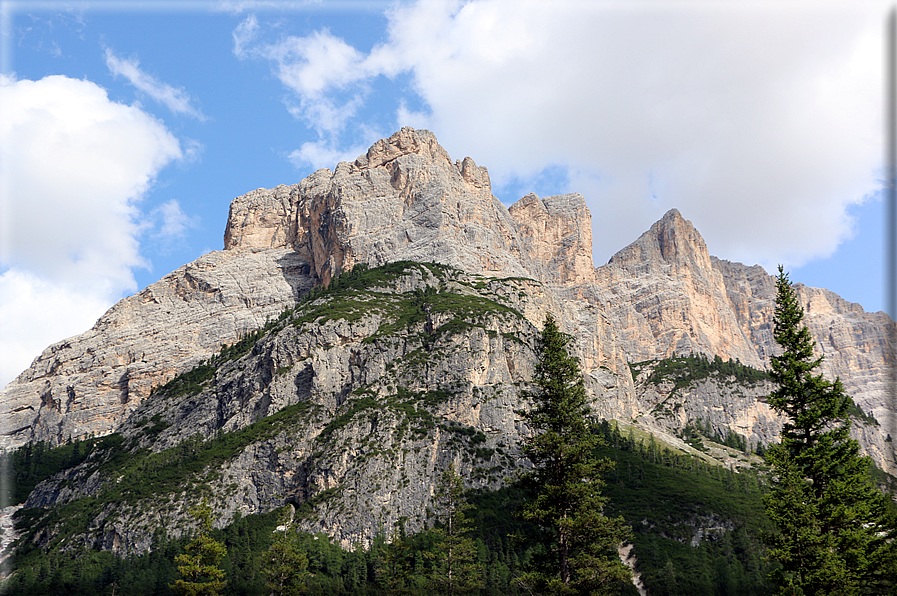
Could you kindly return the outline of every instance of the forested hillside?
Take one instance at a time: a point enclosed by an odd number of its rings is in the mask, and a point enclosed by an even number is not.
[[[607,443],[598,453],[613,460],[617,466],[607,476],[604,492],[610,499],[609,514],[622,515],[634,530],[636,569],[650,594],[712,595],[772,593],[765,576],[771,564],[765,560],[761,532],[771,530],[760,499],[764,488],[762,467],[754,457],[756,471],[738,473],[665,448],[649,437],[603,421],[594,429]],[[6,586],[10,594],[112,594],[114,583],[116,595],[171,595],[168,585],[179,577],[174,560],[189,541],[189,537],[173,538],[161,528],[154,537],[150,553],[122,558],[109,552],[77,547],[61,552],[25,546],[17,552],[16,573]],[[433,564],[426,554],[433,541],[428,532],[401,534],[394,536],[379,534],[369,548],[343,549],[324,534],[299,533],[301,548],[308,554],[311,577],[307,581],[310,594],[391,594],[381,569],[387,552],[398,547],[394,539],[401,541],[409,593],[426,594],[426,579]],[[496,491],[468,491],[478,560],[483,566],[484,595],[514,595],[523,593],[513,581],[533,558],[548,547],[537,544],[523,545],[515,536],[536,534],[535,528],[514,517],[526,495],[513,484]],[[224,594],[269,594],[261,577],[262,554],[269,548],[279,512],[241,517],[212,535],[227,546],[227,557],[221,562],[228,581]],[[51,474],[73,453],[88,451],[95,440],[67,447],[23,451],[14,456],[19,468],[33,468],[38,475]],[[636,594],[634,586],[620,585],[620,594]],[[298,508],[297,517],[312,514],[312,507]],[[18,516],[23,527],[29,523],[28,511]]]

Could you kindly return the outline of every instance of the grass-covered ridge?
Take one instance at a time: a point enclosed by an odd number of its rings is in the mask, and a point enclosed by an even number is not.
[[[327,287],[317,286],[293,306],[286,308],[276,319],[268,320],[264,326],[243,336],[235,344],[222,346],[219,353],[199,362],[197,366],[178,375],[152,392],[152,396],[172,397],[196,395],[205,390],[213,389],[216,376],[223,366],[244,356],[269,334],[276,334],[288,325],[301,329],[309,325],[322,325],[330,321],[356,322],[366,316],[379,315],[381,322],[376,332],[364,341],[373,342],[388,338],[403,330],[424,325],[423,338],[429,343],[441,336],[466,332],[475,327],[483,328],[490,317],[500,315],[523,319],[523,314],[506,304],[502,297],[489,291],[489,284],[483,279],[468,281],[469,275],[446,265],[399,260],[373,269],[362,263],[334,278]],[[402,277],[416,277],[424,286],[403,292],[396,291],[396,285]],[[438,327],[426,328],[426,322],[434,316],[442,320]],[[509,283],[532,280],[510,278],[506,280],[490,280]]]
[[[673,358],[630,363],[633,380],[637,379],[643,370],[653,364],[653,369],[645,382],[657,385],[668,381],[674,384],[673,391],[687,387],[701,380],[712,376],[723,379],[734,378],[736,383],[744,385],[752,385],[771,380],[769,373],[743,364],[738,361],[724,361],[717,355],[712,360],[702,353],[697,355],[678,356]]]

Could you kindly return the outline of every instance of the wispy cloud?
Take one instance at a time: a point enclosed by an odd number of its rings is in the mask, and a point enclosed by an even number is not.
[[[151,215],[159,220],[157,236],[162,239],[167,240],[181,239],[186,236],[187,231],[197,225],[195,220],[184,213],[178,201],[173,199],[164,203],[159,207],[153,211]]]
[[[110,48],[105,48],[105,55],[106,64],[113,76],[122,76],[127,79],[130,84],[156,101],[164,105],[174,113],[189,115],[203,122],[206,118],[200,111],[192,105],[193,100],[189,93],[182,88],[177,88],[162,82],[140,69],[139,61],[135,58],[123,58],[116,56]]]

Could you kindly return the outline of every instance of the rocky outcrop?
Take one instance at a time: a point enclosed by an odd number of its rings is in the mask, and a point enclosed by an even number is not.
[[[469,158],[453,162],[431,132],[404,128],[387,139],[380,140],[352,163],[342,162],[333,170],[321,169],[296,185],[258,190],[238,198],[231,205],[225,237],[225,250],[290,247],[311,263],[314,274],[326,284],[335,275],[361,261],[373,266],[400,260],[443,263],[466,271],[508,276],[522,276],[559,283],[592,280],[590,217],[582,195],[573,194],[543,199],[530,194],[508,210],[492,194],[488,171]]]
[[[566,284],[580,284],[594,282],[595,278],[592,257],[591,215],[582,196],[577,193],[540,198],[531,192],[511,206],[508,211],[515,220],[524,251],[530,258],[529,272],[531,277],[548,282]]]
[[[764,366],[756,350],[740,324],[730,303],[722,275],[714,269],[706,245],[697,230],[675,210],[671,210],[636,241],[613,256],[608,263],[596,270],[598,296],[630,361],[669,357],[675,354],[704,353],[758,367]]]
[[[897,347],[889,343],[897,334],[894,322],[884,312],[868,313],[858,304],[848,302],[831,291],[796,284],[797,293],[805,312],[805,322],[816,342],[819,355],[824,357],[821,369],[828,379],[840,378],[846,391],[865,412],[872,412],[880,422],[895,424],[892,398],[889,397],[888,370],[893,368]],[[775,278],[758,266],[748,267],[741,264],[713,258],[713,267],[722,274],[728,298],[743,331],[755,348],[761,366],[765,366],[777,348],[773,336],[773,324],[775,293]],[[882,426],[882,433],[895,435],[893,427]]]
[[[90,331],[49,346],[35,361],[0,393],[0,447],[10,447],[33,441],[44,441],[55,444],[68,440],[113,432],[153,389],[227,344],[234,343],[240,336],[257,328],[314,285],[309,264],[297,253],[282,248],[265,251],[221,251],[210,253],[170,274],[133,296],[122,300],[101,317]]]
[[[763,369],[768,367],[769,357],[778,349],[773,337],[775,278],[758,266],[750,267],[712,257],[698,231],[675,210],[669,212],[638,240],[613,256],[607,264],[596,269],[594,301],[604,309],[613,333],[630,362],[701,353]],[[895,337],[895,323],[884,313],[866,313],[860,305],[847,302],[831,291],[797,285],[798,294],[806,313],[805,321],[824,360],[821,372],[833,381],[837,376],[863,412],[872,412],[882,425],[856,432],[864,437],[863,446],[885,469],[897,471],[897,464],[884,442],[889,434],[897,437],[893,407],[888,401],[888,374],[896,347],[889,344],[889,337]]]

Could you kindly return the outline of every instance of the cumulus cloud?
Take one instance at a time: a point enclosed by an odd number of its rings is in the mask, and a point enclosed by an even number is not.
[[[877,191],[876,170],[880,166],[882,7],[876,3],[848,5],[793,2],[757,7],[749,3],[630,3],[544,2],[537,0],[477,0],[468,2],[423,0],[391,8],[386,40],[365,53],[325,30],[264,44],[253,16],[243,22],[242,55],[268,59],[295,99],[290,109],[320,134],[320,142],[296,151],[293,160],[323,156],[322,146],[335,156],[352,143],[339,132],[366,118],[373,98],[369,89],[378,77],[409,76],[411,82],[394,98],[395,127],[410,123],[432,129],[454,157],[470,155],[489,168],[498,194],[508,181],[535,178],[548,164],[566,169],[567,191],[583,192],[592,210],[596,258],[603,260],[632,240],[672,207],[694,222],[716,255],[749,263],[796,265],[829,254],[853,232],[847,209]],[[424,107],[409,109],[406,100]]]
[[[182,88],[177,88],[162,82],[140,69],[139,62],[136,58],[123,58],[116,56],[111,49],[105,48],[105,55],[106,64],[113,76],[123,76],[130,84],[156,101],[162,104],[176,114],[183,114],[191,116],[201,121],[205,121],[205,116],[192,105],[192,99],[189,93]]]
[[[354,48],[325,29],[304,37],[287,36],[274,43],[257,43],[256,38],[260,27],[255,16],[249,16],[234,30],[234,54],[241,59],[251,57],[267,59],[273,62],[277,77],[294,94],[286,99],[286,107],[293,116],[303,121],[322,136],[333,138],[357,112],[368,92],[368,79],[380,70]]]
[[[0,79],[0,183],[0,272],[0,310],[2,318],[0,385],[5,384],[15,372],[20,372],[43,347],[68,335],[86,330],[121,295],[137,288],[131,269],[147,265],[140,253],[138,238],[144,226],[137,204],[163,166],[184,156],[178,141],[161,122],[136,107],[111,102],[103,89],[92,82],[54,75],[37,81],[19,80],[7,76]],[[177,232],[176,217],[172,217],[168,230]],[[51,322],[65,323],[55,328]]]
[[[73,290],[67,285],[48,281],[16,268],[0,274],[0,316],[0,389],[21,373],[41,351],[52,343],[85,331],[93,325],[97,319],[110,305],[109,299],[100,292],[95,292]]]

